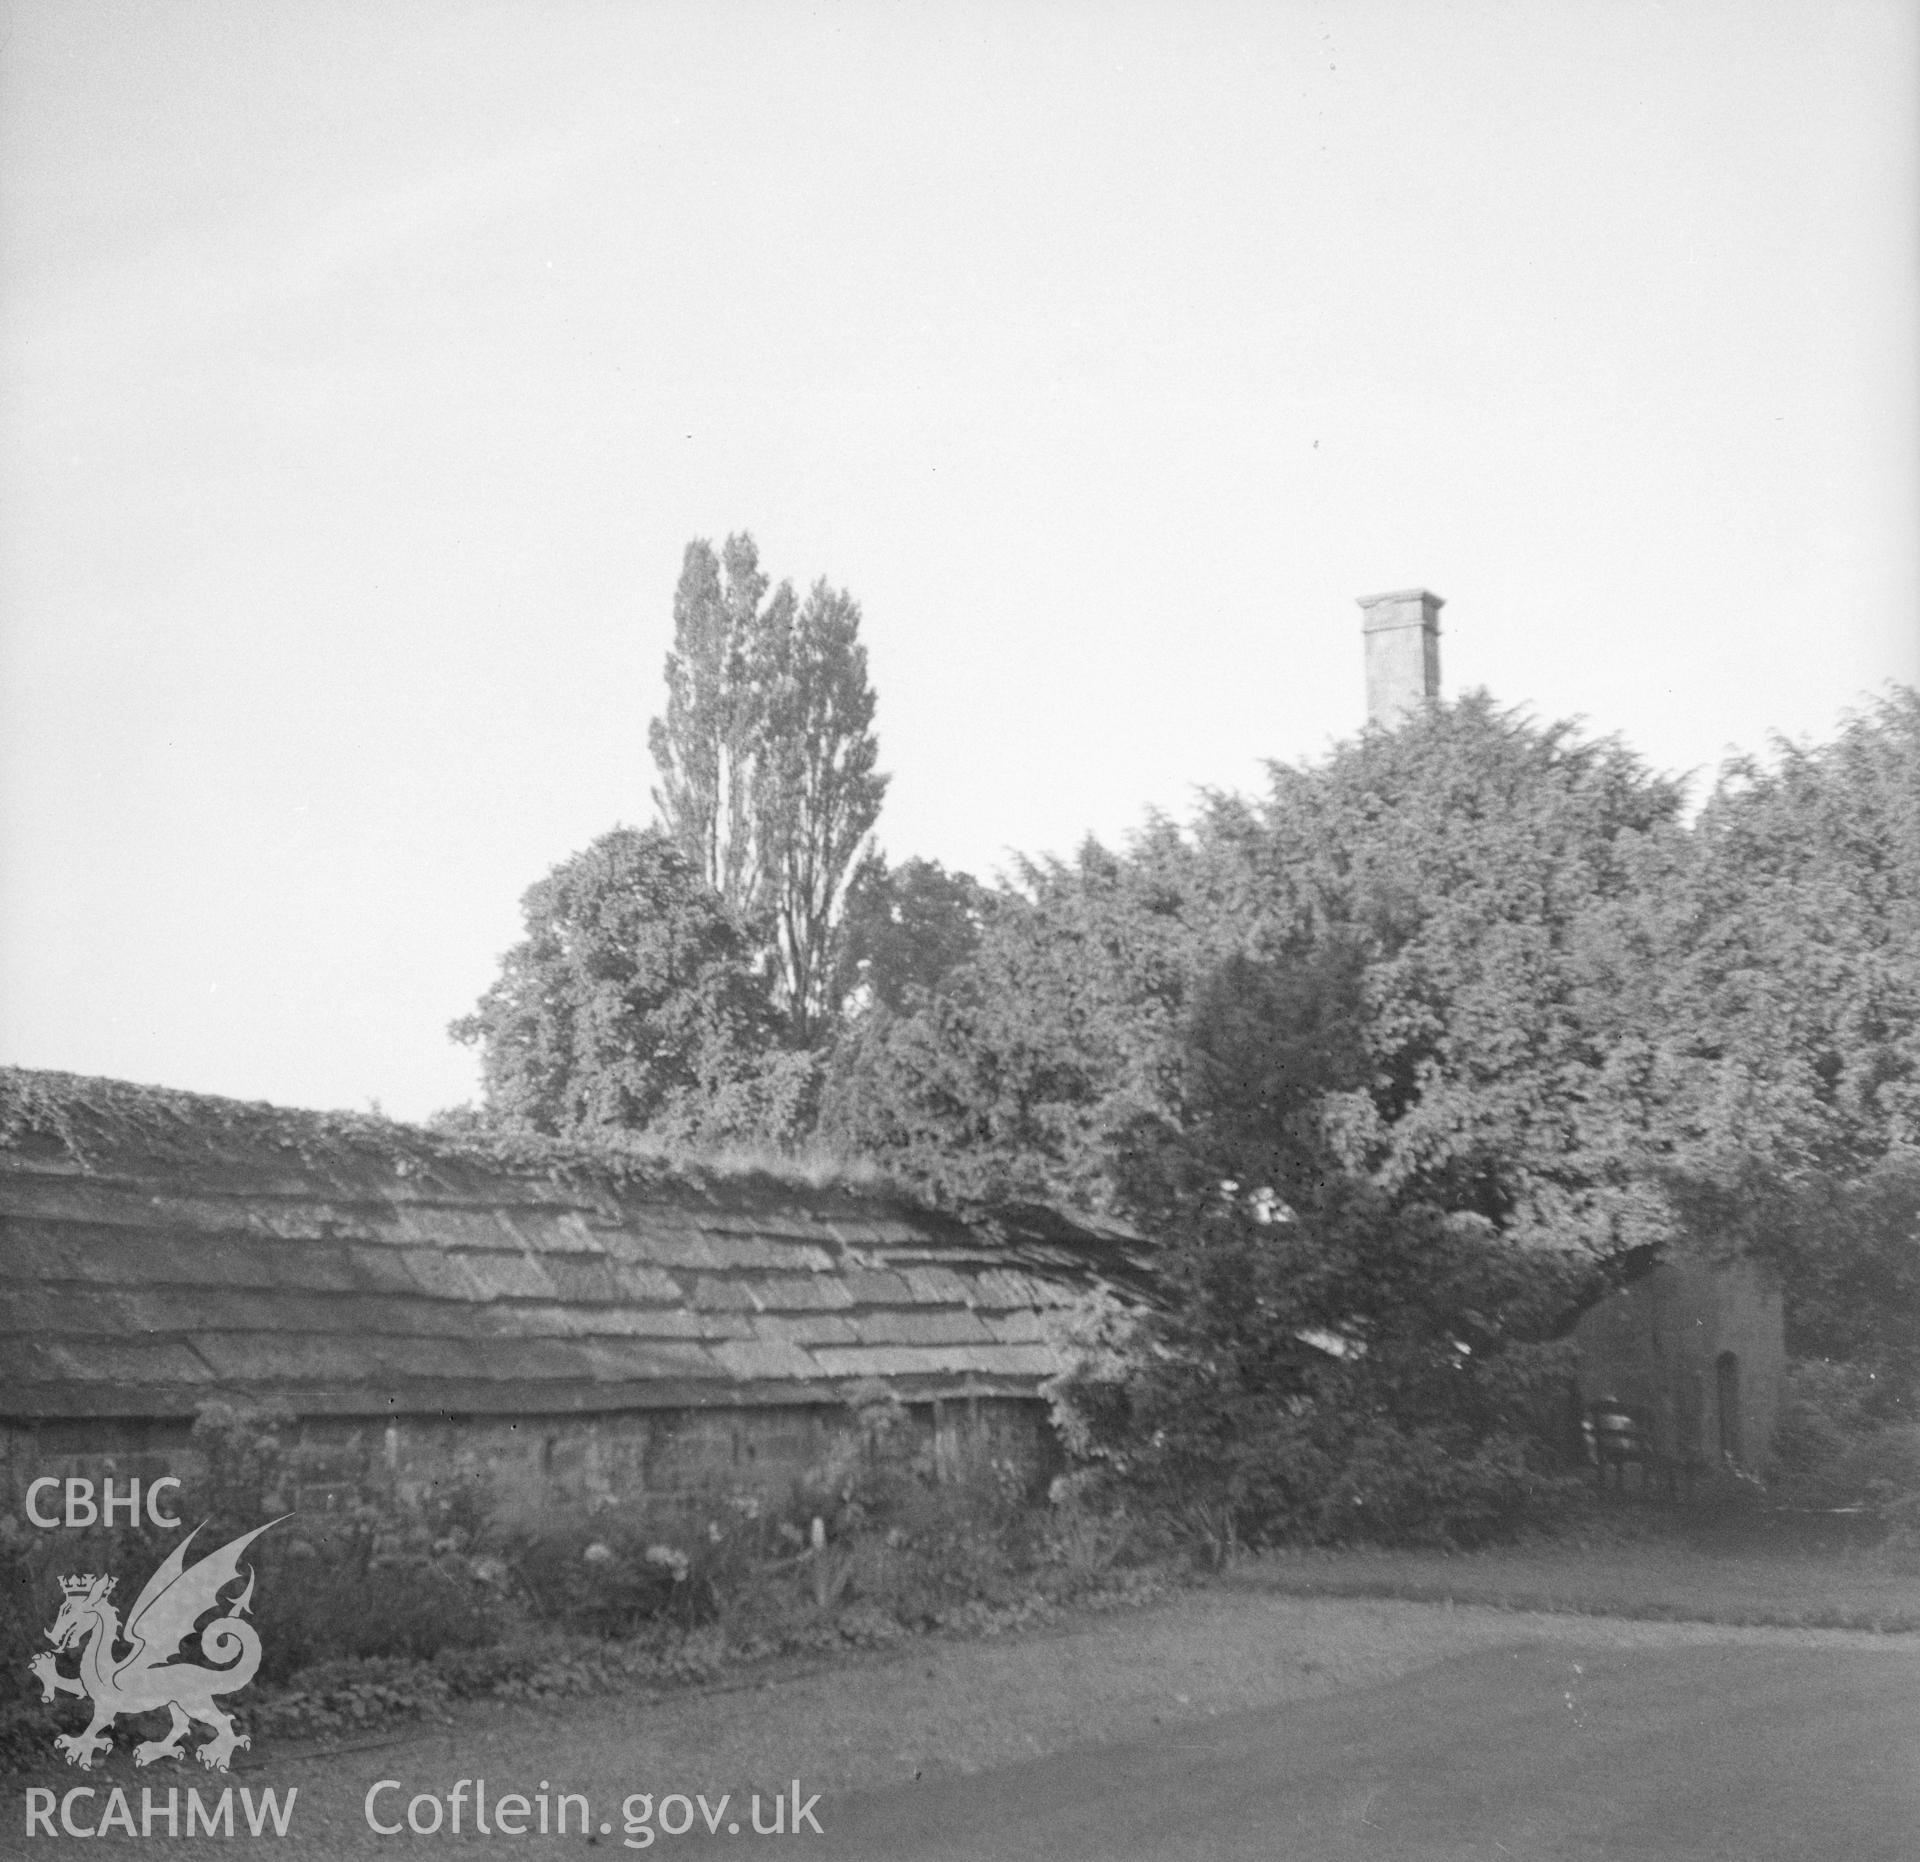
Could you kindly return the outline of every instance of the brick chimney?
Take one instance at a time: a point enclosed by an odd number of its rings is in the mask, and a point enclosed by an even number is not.
[[[1363,616],[1368,723],[1388,729],[1439,693],[1439,612],[1444,600],[1425,589],[1411,589],[1359,598]]]

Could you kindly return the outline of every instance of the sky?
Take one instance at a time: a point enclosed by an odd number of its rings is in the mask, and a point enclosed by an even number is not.
[[[476,1057],[446,1039],[519,933],[524,888],[611,825],[651,819],[647,720],[662,708],[673,589],[688,540],[750,530],[772,574],[849,589],[861,604],[889,790],[880,844],[980,874],[1192,809],[1202,788],[1255,789],[1266,761],[1318,758],[1363,722],[1359,595],[1419,585],[1443,595],[1443,682],[1625,740],[1699,791],[1726,755],[1824,735],[1889,681],[1920,683],[1919,12],[1877,0],[1520,3],[675,4],[673,0],[0,0],[0,1060],[281,1102],[422,1116],[475,1095]]]

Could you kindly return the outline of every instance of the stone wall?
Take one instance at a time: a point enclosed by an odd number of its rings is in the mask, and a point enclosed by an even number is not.
[[[299,1512],[322,1513],[358,1498],[390,1493],[416,1499],[463,1483],[483,1483],[496,1521],[509,1527],[582,1514],[613,1503],[635,1506],[664,1524],[736,1495],[777,1502],[799,1482],[844,1480],[868,1453],[867,1430],[846,1405],[766,1406],[520,1417],[398,1416],[388,1419],[306,1418],[296,1426]],[[184,1422],[135,1419],[0,1424],[0,1484],[9,1516],[22,1521],[27,1486],[42,1476],[114,1481],[122,1494],[129,1480],[177,1476],[185,1485],[166,1505],[190,1525],[204,1510],[195,1491],[206,1473]],[[898,1422],[938,1471],[951,1474],[980,1456],[1009,1464],[1037,1483],[1059,1464],[1044,1404],[1029,1398],[961,1396],[899,1406]]]

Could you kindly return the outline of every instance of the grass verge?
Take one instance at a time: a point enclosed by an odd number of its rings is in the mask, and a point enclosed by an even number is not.
[[[1243,1560],[1221,1576],[1224,1586],[1299,1596],[1385,1598],[1424,1603],[1470,1604],[1510,1610],[1726,1625],[1901,1632],[1920,1631],[1920,1566],[1865,1548],[1808,1549],[1779,1544],[1759,1528],[1733,1533],[1723,1528],[1666,1536],[1587,1543],[1552,1542],[1455,1554],[1409,1550],[1271,1553]]]

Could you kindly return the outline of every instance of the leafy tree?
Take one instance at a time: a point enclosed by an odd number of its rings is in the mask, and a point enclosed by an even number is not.
[[[1073,862],[1027,863],[1020,873],[1025,890],[991,895],[972,955],[943,973],[935,987],[904,986],[897,1011],[878,1001],[844,1034],[830,1071],[822,1118],[836,1140],[887,1160],[898,1173],[940,1197],[1028,1194],[1099,1208],[1117,1207],[1116,1159],[1141,1117],[1168,1113],[1177,1082],[1179,1029],[1191,981],[1205,968],[1211,939],[1234,934],[1210,913],[1201,855],[1169,824],[1156,822],[1125,856],[1088,841]]]
[[[1331,944],[1274,958],[1233,953],[1196,984],[1181,1038],[1177,1117],[1138,1120],[1116,1168],[1123,1206],[1151,1232],[1172,1232],[1220,1199],[1223,1184],[1258,1199],[1262,1208],[1305,1208],[1340,1169],[1321,1111],[1328,1094],[1356,1089],[1367,1075],[1360,961],[1350,945]]]
[[[1615,1070],[1639,1074],[1661,1110],[1645,1151],[1687,1230],[1720,1250],[1753,1253],[1778,1269],[1786,1298],[1789,1350],[1848,1367],[1882,1407],[1920,1397],[1920,1350],[1910,1318],[1920,1294],[1920,1235],[1915,1234],[1914,1159],[1920,1155],[1920,694],[1897,689],[1846,722],[1829,744],[1777,744],[1770,760],[1743,758],[1726,767],[1692,832],[1660,847],[1615,923],[1618,958],[1608,979],[1621,1021],[1611,1048]]]
[[[1267,802],[1251,814],[1249,847],[1265,909],[1311,946],[1344,945],[1359,961],[1367,1077],[1359,1088],[1330,1093],[1321,1108],[1341,1166],[1396,1197],[1483,1216],[1516,1242],[1612,1252],[1664,1233],[1664,1206],[1640,1168],[1658,1107],[1640,1079],[1614,1065],[1619,1005],[1602,961],[1614,907],[1632,898],[1650,847],[1678,831],[1679,792],[1614,742],[1582,742],[1568,725],[1535,726],[1476,694],[1343,746],[1319,769],[1274,768]]]
[[[744,929],[664,831],[618,828],[562,863],[524,895],[525,938],[504,957],[500,974],[472,1013],[451,1026],[454,1039],[481,1047],[485,1090],[491,1112],[510,1123],[553,1135],[625,1128],[698,1141],[782,1134],[797,1116],[806,1085],[799,1058],[780,1052],[778,1017]]]
[[[1332,942],[1270,959],[1232,954],[1195,988],[1187,1015],[1178,1121],[1153,1119],[1135,1138],[1126,1167],[1127,1203],[1162,1240],[1163,1300],[1118,1352],[1092,1362],[1059,1395],[1082,1422],[1080,1446],[1116,1469],[1126,1485],[1212,1542],[1381,1538],[1471,1542],[1509,1531],[1563,1481],[1556,1427],[1568,1365],[1548,1336],[1588,1270],[1567,1253],[1517,1248],[1483,1216],[1391,1192],[1343,1167],[1322,1109],[1331,1096],[1356,1089],[1368,1071],[1360,951]]]
[[[768,602],[768,585],[750,534],[729,536],[720,557],[705,539],[688,543],[674,602],[675,640],[666,660],[667,711],[650,725],[649,744],[661,779],[653,797],[662,822],[701,876],[735,913],[750,919],[763,904],[757,797],[765,740],[765,655],[768,635],[791,623],[794,593],[784,582]]]
[[[872,729],[876,699],[868,682],[866,653],[858,638],[860,612],[850,595],[818,581],[794,618],[776,602],[763,627],[761,749],[754,804],[762,870],[771,893],[778,959],[793,1036],[805,1044],[838,1006],[833,994],[836,938],[850,872],[879,814],[888,779],[876,769],[878,746]]]
[[[1088,1437],[1164,1500],[1198,1508],[1231,1534],[1490,1533],[1552,1485],[1552,1448],[1538,1433],[1563,1367],[1545,1334],[1598,1261],[1643,1243],[1695,1240],[1772,1259],[1784,1274],[1794,1348],[1846,1359],[1886,1407],[1913,1385],[1916,1252],[1911,1160],[1920,1150],[1920,700],[1897,693],[1827,745],[1732,769],[1692,829],[1679,790],[1618,745],[1502,713],[1480,694],[1341,747],[1321,765],[1275,769],[1264,799],[1213,797],[1186,832],[1159,821],[1127,848],[1024,866],[1019,892],[993,895],[968,955],[873,1001],[837,1051],[827,1108],[846,1134],[943,1196],[1035,1193],[1129,1212],[1167,1242],[1169,1302],[1122,1355],[1131,1380],[1078,1389]]]
[[[666,662],[667,710],[650,727],[650,745],[661,779],[654,798],[663,823],[698,871],[745,924],[764,927],[792,1035],[803,1044],[815,1037],[834,1008],[835,946],[849,875],[882,805],[887,778],[876,770],[875,706],[855,601],[821,580],[801,604],[785,581],[770,593],[750,535],[730,536],[720,558],[704,540],[689,544],[675,601],[675,642]]]
[[[1845,725],[1833,743],[1812,748],[1781,744],[1771,765],[1744,758],[1725,770],[1688,843],[1647,894],[1653,928],[1644,941],[1659,1065],[1670,1083],[1671,1158],[1676,1167],[1724,1176],[1756,1164],[1790,1179],[1810,1173],[1845,1179],[1863,1173],[1896,1148],[1920,1146],[1920,693],[1900,689]]]
[[[984,922],[994,900],[988,890],[966,873],[948,873],[940,863],[913,857],[894,869],[877,852],[859,863],[848,885],[834,994],[842,1002],[857,994],[897,1015],[908,1010],[910,991],[933,992],[978,950]]]
[[[1621,1035],[1614,913],[1677,826],[1679,795],[1619,747],[1514,719],[1477,696],[1342,747],[1323,766],[1276,769],[1264,803],[1214,796],[1188,832],[1157,820],[1122,854],[1088,844],[1075,862],[1027,865],[1024,896],[995,904],[975,953],[905,1015],[869,1017],[828,1101],[850,1139],[889,1154],[950,1195],[986,1182],[1154,1216],[1170,1140],[1187,1131],[1208,1068],[1257,1066],[1254,1057],[1196,1045],[1198,1004],[1292,993],[1321,1004],[1346,1056],[1301,1117],[1325,1134],[1330,1167],[1373,1182],[1393,1199],[1482,1215],[1515,1241],[1613,1251],[1664,1232],[1664,1200],[1643,1174],[1659,1106],[1646,1081],[1613,1061]]]

